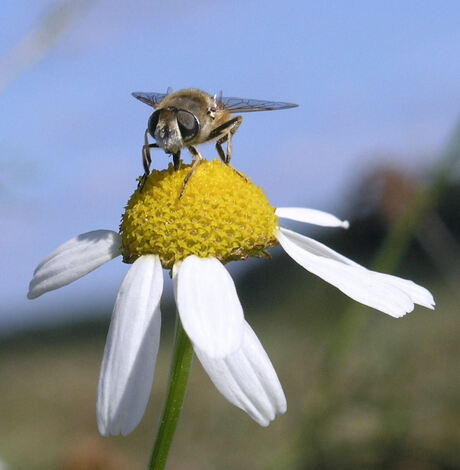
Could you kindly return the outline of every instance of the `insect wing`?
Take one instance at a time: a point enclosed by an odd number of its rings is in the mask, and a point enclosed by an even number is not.
[[[161,102],[169,93],[165,93],[145,92],[133,92],[132,95],[133,96],[144,103],[153,107],[156,108]]]
[[[263,111],[287,109],[299,106],[293,103],[285,102],[277,102],[262,100],[250,99],[231,97],[222,97],[218,99],[218,107],[227,109],[233,112],[248,112]]]

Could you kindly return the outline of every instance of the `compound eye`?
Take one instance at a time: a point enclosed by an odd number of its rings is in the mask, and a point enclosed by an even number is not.
[[[184,110],[178,110],[176,115],[178,124],[183,140],[186,141],[193,139],[197,135],[199,131],[199,123],[197,118],[194,114]]]
[[[156,110],[150,117],[148,123],[148,130],[151,136],[154,138],[154,134],[159,120],[160,111],[162,110]]]

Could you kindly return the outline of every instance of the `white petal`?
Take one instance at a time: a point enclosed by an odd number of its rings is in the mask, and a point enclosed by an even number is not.
[[[64,286],[82,277],[117,256],[121,255],[121,238],[118,233],[108,230],[98,230],[79,235],[60,246],[39,264],[34,272],[34,276],[29,285],[28,299],[33,299],[47,292]]]
[[[285,207],[283,208],[277,208],[275,213],[278,217],[326,227],[336,227],[349,228],[349,222],[341,220],[332,214],[314,209],[290,207]]]
[[[242,340],[244,319],[243,312],[232,278],[220,261],[214,258],[201,258],[189,255],[175,271],[173,279],[175,284],[174,289],[178,310],[184,329],[194,345],[198,347],[210,356],[215,358],[225,356],[236,350],[240,345]]]
[[[377,277],[379,277],[386,282],[392,284],[400,289],[405,291],[410,297],[414,303],[425,307],[430,309],[434,309],[435,303],[433,296],[430,291],[423,287],[417,284],[410,280],[408,280],[388,274],[373,272]]]
[[[409,281],[393,276],[371,271],[357,264],[320,243],[301,235],[286,229],[281,229],[276,234],[279,241],[285,250],[292,258],[306,269],[332,284],[349,296],[357,301],[395,317],[400,317],[413,310],[415,303],[426,306],[431,306],[433,301],[430,293],[425,289]]]
[[[353,266],[363,269],[367,269],[348,258],[340,254],[323,244],[311,238],[305,236],[293,231],[284,228],[280,228],[281,232],[283,232],[291,240],[297,245],[301,248],[311,253],[321,257],[333,259],[339,262]]]
[[[151,390],[160,338],[161,317],[160,308],[160,299],[163,287],[163,272],[158,255],[144,255],[137,259],[130,268],[122,283],[115,304],[105,348],[98,388],[97,413],[99,431],[104,436],[130,433],[138,425],[145,411]]]
[[[281,230],[287,235],[298,245],[309,252],[323,257],[332,259],[359,268],[363,269],[371,273],[376,277],[399,288],[407,293],[415,304],[421,305],[425,307],[433,309],[435,304],[432,294],[425,288],[416,284],[412,281],[391,275],[368,270],[364,267],[317,241],[286,229]]]
[[[276,416],[286,412],[286,399],[277,375],[264,349],[248,323],[244,322],[244,331],[243,342],[238,350],[224,358],[214,359],[195,346],[195,351],[204,368],[219,391],[229,401],[246,412],[258,423],[263,426],[267,426]]]

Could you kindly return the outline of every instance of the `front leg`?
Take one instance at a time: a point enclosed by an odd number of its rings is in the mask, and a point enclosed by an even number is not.
[[[145,130],[144,137],[144,144],[142,148],[142,160],[144,171],[144,175],[141,177],[139,179],[138,187],[141,192],[150,172],[151,158],[150,152],[150,148],[158,148],[158,145],[155,143],[150,144],[148,140],[148,129]]]
[[[180,152],[181,154],[180,149],[177,153],[173,154],[173,158],[174,170],[177,171],[179,170],[181,165],[180,154]]]
[[[148,140],[148,130],[147,128],[144,134],[144,144],[142,148],[142,157],[144,170],[144,174],[147,175],[150,173],[151,157],[150,152],[150,148],[158,148],[158,145],[155,143],[150,144]]]
[[[194,159],[190,170],[184,180],[183,185],[181,192],[179,196],[179,199],[181,199],[185,191],[187,184],[194,173],[196,169],[203,159],[200,153],[195,147],[189,145],[188,150],[191,152]]]

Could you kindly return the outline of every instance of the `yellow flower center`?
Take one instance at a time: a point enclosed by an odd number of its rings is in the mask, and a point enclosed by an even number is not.
[[[274,236],[278,221],[274,208],[270,205],[261,188],[255,185],[230,167],[216,159],[212,161],[202,161],[189,181],[181,200],[179,196],[182,189],[184,180],[190,170],[190,164],[175,172],[171,164],[167,170],[152,171],[141,191],[137,189],[128,202],[120,227],[123,258],[125,262],[132,263],[141,255],[150,254],[158,254],[164,268],[171,269],[175,262],[180,261],[191,255],[202,257],[214,257],[225,263],[232,260],[245,259],[250,256],[260,257],[268,255],[264,251],[278,243]]]

